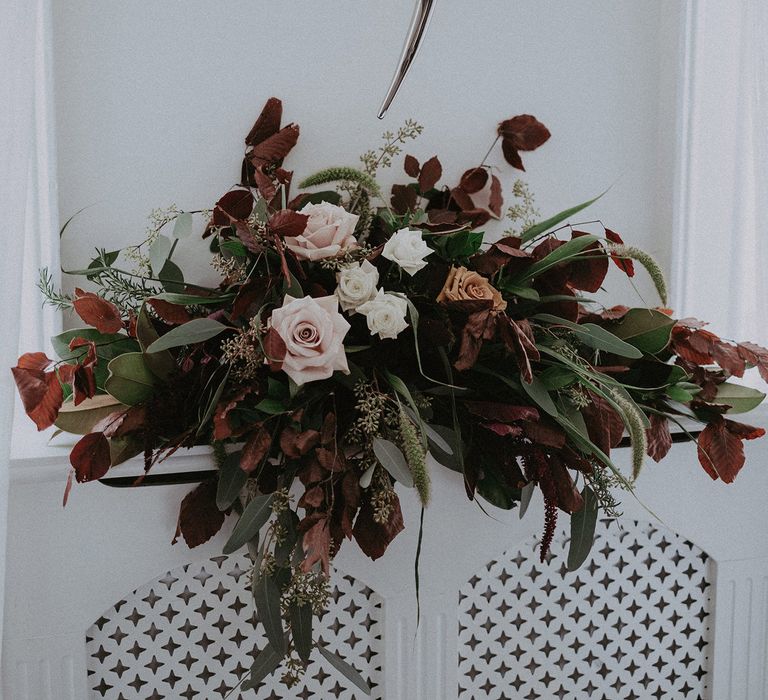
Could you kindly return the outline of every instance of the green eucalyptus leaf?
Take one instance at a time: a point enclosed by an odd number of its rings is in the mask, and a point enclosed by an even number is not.
[[[573,258],[590,245],[599,241],[599,237],[589,234],[571,239],[553,250],[542,259],[532,264],[521,276],[513,278],[517,281],[532,279],[561,263]]]
[[[672,329],[676,321],[665,314],[652,309],[635,308],[630,310],[612,329],[614,335],[636,347],[645,353],[653,355],[658,353],[665,349],[670,341]]]
[[[582,492],[584,507],[571,515],[571,537],[567,563],[568,571],[574,571],[579,568],[586,559],[593,544],[598,512],[598,504],[596,496],[589,486],[585,486]]]
[[[247,257],[248,252],[245,246],[239,240],[232,239],[228,240],[220,241],[220,249],[228,252],[236,257]]]
[[[147,348],[146,353],[156,353],[176,347],[192,345],[206,341],[229,329],[229,327],[213,319],[207,318],[198,318],[175,327],[155,341]]]
[[[181,306],[206,305],[220,304],[233,299],[235,294],[227,294],[207,296],[169,292],[161,292],[163,293],[154,294],[153,298],[158,299]]]
[[[561,366],[550,366],[539,375],[539,378],[548,391],[555,391],[567,387],[579,378],[571,369]]]
[[[729,382],[725,382],[717,386],[717,394],[712,403],[721,404],[725,404],[731,407],[727,413],[732,414],[744,413],[752,410],[762,403],[766,396],[766,394],[755,389],[745,386]]]
[[[163,287],[168,292],[177,293],[181,293],[185,290],[183,272],[176,264],[167,258],[159,274],[157,275]]]
[[[191,235],[193,227],[193,217],[191,213],[183,212],[176,217],[172,234],[173,238],[178,239],[185,238]]]
[[[393,442],[376,436],[373,440],[373,450],[376,457],[379,462],[389,473],[394,478],[408,488],[412,488],[414,485],[413,478],[409,468],[405,457],[402,452]]]
[[[276,399],[268,397],[259,402],[255,407],[257,410],[270,415],[278,415],[284,413],[288,410],[286,405],[282,399]]]
[[[572,216],[586,208],[602,197],[606,193],[604,192],[596,197],[588,201],[565,210],[546,220],[536,224],[522,233],[521,237],[523,242],[527,242],[548,231]]]
[[[94,425],[104,418],[115,412],[128,407],[109,394],[101,394],[86,399],[76,406],[70,401],[63,404],[60,409],[54,425],[62,431],[72,434],[84,435],[90,432]]]
[[[263,626],[270,645],[281,657],[285,655],[286,649],[286,642],[283,629],[280,605],[281,597],[280,591],[272,576],[261,574],[254,579],[252,590],[259,620]]]
[[[530,482],[523,487],[521,491],[519,510],[519,518],[522,519],[529,508],[535,488],[535,482]]]
[[[521,382],[523,389],[534,402],[538,406],[547,413],[552,416],[558,416],[558,410],[547,389],[543,382],[536,376],[534,376],[532,382],[528,383],[524,381]]]
[[[348,680],[354,684],[359,689],[370,696],[371,691],[370,687],[357,670],[345,661],[339,656],[323,646],[318,646],[317,648],[320,654],[338,671]]]
[[[107,392],[122,403],[130,406],[138,404],[150,398],[154,393],[155,377],[146,365],[142,352],[130,352],[114,358],[108,364],[109,375],[105,383],[105,388]]]
[[[365,472],[361,476],[359,480],[359,486],[363,489],[367,489],[371,485],[372,477],[376,467],[374,465],[365,470]]]
[[[149,251],[150,266],[154,274],[159,277],[158,273],[162,271],[171,253],[173,246],[172,240],[160,233],[155,239],[150,246]]]
[[[251,667],[248,677],[242,685],[242,690],[249,690],[257,688],[261,682],[275,671],[279,666],[284,656],[275,651],[271,644],[267,643],[265,647],[258,653]]]
[[[109,438],[110,464],[114,467],[138,455],[143,453],[145,445],[143,439],[137,435],[125,435],[125,436]]]
[[[290,625],[295,649],[301,660],[308,664],[313,646],[312,639],[312,631],[313,613],[311,604],[307,603],[302,605],[292,604],[289,610]]]
[[[142,305],[141,309],[137,318],[136,327],[136,336],[144,356],[145,361],[150,370],[160,379],[167,379],[176,369],[176,363],[172,355],[169,351],[165,351],[157,353],[147,353],[147,348],[160,337],[151,321],[147,310],[146,305]]]
[[[235,526],[229,539],[223,549],[223,553],[227,555],[237,551],[255,536],[256,536],[269,519],[272,513],[271,507],[273,494],[258,495],[248,503]]]
[[[247,480],[248,476],[240,467],[240,460],[241,452],[237,451],[227,455],[220,469],[218,479],[216,501],[217,507],[222,511],[228,510],[239,496]]]
[[[578,324],[550,314],[538,314],[532,318],[554,325],[566,327],[578,337],[580,341],[589,347],[632,359],[640,359],[643,355],[642,351],[633,345],[626,342],[602,327],[592,323]]]

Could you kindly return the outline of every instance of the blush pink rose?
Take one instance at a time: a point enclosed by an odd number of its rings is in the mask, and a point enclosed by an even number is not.
[[[296,298],[286,295],[282,306],[271,313],[270,324],[284,341],[286,348],[286,353],[282,363],[282,370],[298,385],[329,378],[335,370],[348,374],[349,370],[343,342],[350,325],[338,311],[338,299],[334,296],[315,298],[308,297]]]
[[[341,207],[325,202],[315,204],[307,204],[299,212],[309,217],[304,232],[298,236],[286,238],[286,245],[298,258],[312,261],[335,256],[346,250],[355,248],[359,245],[353,235],[360,216],[351,214]]]

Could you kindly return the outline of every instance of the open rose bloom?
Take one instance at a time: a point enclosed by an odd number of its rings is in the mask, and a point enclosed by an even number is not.
[[[360,216],[347,212],[344,208],[325,202],[317,204],[307,204],[299,212],[309,217],[304,232],[296,237],[287,239],[286,245],[298,258],[313,261],[336,256],[343,251],[354,249],[358,245],[353,233]]]
[[[336,297],[330,296],[314,299],[310,297],[296,298],[286,295],[282,306],[272,312],[270,323],[285,343],[285,355],[282,361],[282,369],[299,387],[305,383],[330,378],[335,371],[349,372],[343,341],[351,325],[338,313],[338,301]]]

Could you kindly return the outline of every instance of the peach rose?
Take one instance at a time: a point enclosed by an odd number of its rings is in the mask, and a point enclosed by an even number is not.
[[[315,204],[307,204],[299,212],[310,217],[302,234],[285,239],[286,245],[298,258],[312,261],[335,256],[344,251],[358,247],[357,242],[353,234],[360,216],[351,214],[341,207],[325,202]]]
[[[282,370],[298,385],[329,378],[335,370],[350,374],[343,342],[350,325],[338,311],[338,300],[334,295],[318,298],[305,297],[296,299],[286,294],[282,307],[274,310],[271,315],[270,324],[284,341],[286,348],[285,356],[282,361]]]
[[[437,298],[438,303],[455,302],[473,300],[490,300],[494,311],[502,311],[506,309],[507,303],[502,297],[499,291],[493,287],[487,279],[478,273],[462,267],[452,267],[441,291]]]

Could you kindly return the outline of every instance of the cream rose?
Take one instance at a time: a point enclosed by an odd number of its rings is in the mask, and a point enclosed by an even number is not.
[[[348,374],[349,370],[343,342],[350,325],[338,311],[338,300],[334,295],[318,298],[305,297],[296,299],[286,294],[282,306],[271,313],[270,324],[285,342],[286,352],[281,369],[298,385],[329,378],[335,370]]]
[[[377,334],[383,339],[387,338],[392,339],[396,338],[399,333],[409,326],[405,319],[408,307],[406,300],[399,296],[384,292],[381,288],[373,299],[357,307],[357,312],[366,316],[368,328],[372,335]]]
[[[363,262],[345,267],[337,273],[337,288],[334,293],[338,298],[342,310],[353,312],[362,304],[372,299],[376,294],[379,275],[377,268],[365,259]]]
[[[413,275],[428,264],[423,260],[433,252],[423,240],[421,231],[404,228],[395,232],[385,244],[382,251],[382,256],[394,262],[409,274]]]
[[[309,217],[305,228],[302,234],[285,239],[286,246],[300,258],[312,261],[335,256],[345,250],[357,247],[357,242],[353,234],[360,216],[349,213],[341,207],[325,202],[315,204],[307,204],[299,211]]]
[[[506,309],[507,303],[502,297],[499,291],[493,287],[487,279],[475,271],[470,271],[463,267],[452,267],[441,291],[437,298],[437,302],[477,300],[488,300],[492,302],[493,311],[502,311]]]

